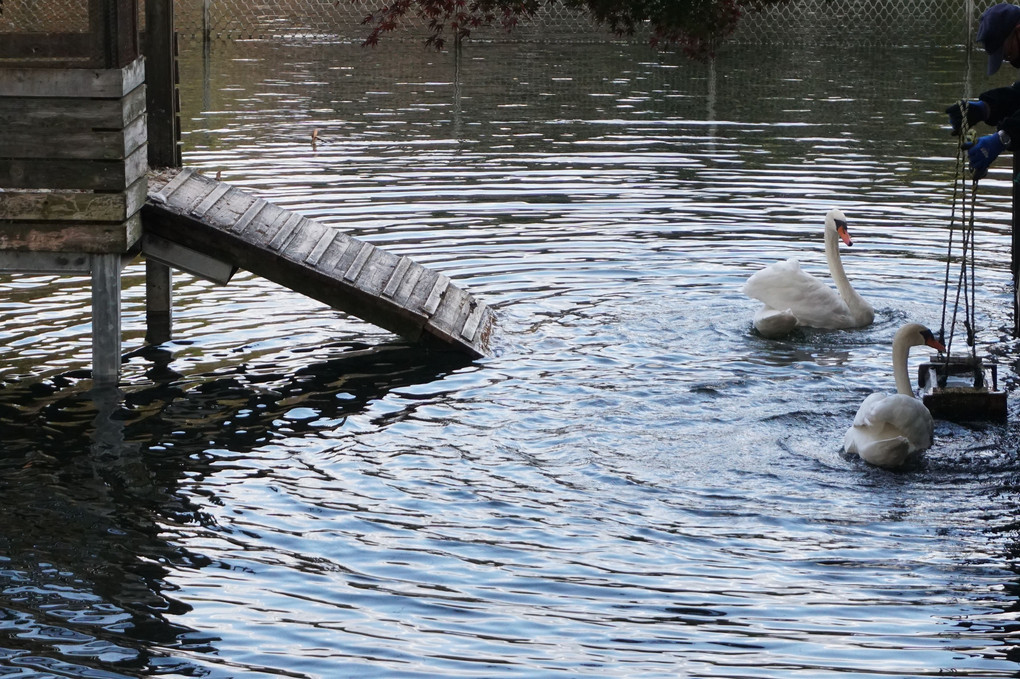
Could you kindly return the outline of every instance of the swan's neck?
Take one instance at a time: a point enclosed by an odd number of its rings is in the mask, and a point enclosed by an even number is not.
[[[859,308],[863,300],[850,284],[843,267],[839,250],[839,239],[834,229],[825,229],[825,252],[831,276],[842,299],[853,309]]]
[[[908,370],[908,365],[909,345],[898,336],[893,343],[892,356],[893,370],[897,391],[898,393],[910,396],[914,396]]]

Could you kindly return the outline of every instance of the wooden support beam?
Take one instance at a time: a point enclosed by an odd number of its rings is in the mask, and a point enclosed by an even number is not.
[[[146,332],[145,341],[150,344],[161,344],[168,341],[172,338],[172,274],[169,266],[153,259],[146,259]]]
[[[170,241],[151,233],[145,233],[142,239],[142,251],[145,256],[199,277],[221,285],[227,284],[236,271],[237,267],[213,257]]]
[[[93,381],[98,384],[115,384],[119,381],[121,357],[121,319],[120,308],[121,286],[121,256],[117,254],[100,254],[91,256],[92,285]]]
[[[91,258],[88,254],[82,253],[48,252],[35,252],[4,250],[0,249],[0,272],[9,273],[55,273],[60,274],[87,273],[91,272]]]
[[[90,32],[93,38],[94,50],[100,66],[107,69],[120,68],[130,63],[140,55],[137,28],[138,7],[137,0],[89,0]]]
[[[180,126],[177,92],[178,81],[177,60],[178,53],[172,0],[145,0],[146,22],[145,43],[148,122],[148,162],[151,167],[181,167]]]

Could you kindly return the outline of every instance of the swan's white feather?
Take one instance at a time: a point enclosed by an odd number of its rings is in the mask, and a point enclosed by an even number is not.
[[[868,463],[883,467],[900,467],[912,453],[925,450],[932,445],[934,430],[934,419],[926,406],[914,396],[911,389],[907,363],[910,347],[926,345],[941,351],[946,349],[926,327],[910,322],[898,330],[893,340],[893,371],[898,390],[894,394],[872,393],[862,402],[844,438],[845,452],[857,454]]]
[[[885,467],[900,467],[912,453],[925,450],[931,446],[934,429],[934,421],[928,409],[917,398],[901,394],[889,394],[873,393],[864,400],[855,416],[854,423],[845,434],[844,447],[848,453],[856,453],[869,464]]]
[[[810,274],[802,270],[797,259],[791,258],[783,262],[775,263],[753,274],[746,282],[744,288],[745,294],[760,301],[770,310],[788,310],[796,319],[799,325],[828,329],[848,327],[855,323],[849,308],[837,291]],[[774,336],[762,331],[756,322],[755,327],[766,336]]]
[[[780,337],[789,334],[798,326],[798,319],[790,309],[779,310],[763,305],[754,315],[753,324],[760,334],[766,337]]]

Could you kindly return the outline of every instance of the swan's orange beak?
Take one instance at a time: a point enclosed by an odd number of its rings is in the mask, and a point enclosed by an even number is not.
[[[853,242],[848,232],[846,222],[841,221],[837,221],[836,224],[837,233],[840,237],[843,242],[848,246],[852,246]]]
[[[921,333],[926,345],[931,347],[942,353],[946,353],[946,348],[939,340],[934,337],[933,333],[928,329]]]

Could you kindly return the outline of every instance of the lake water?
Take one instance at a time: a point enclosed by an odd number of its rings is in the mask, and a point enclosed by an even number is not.
[[[631,45],[468,45],[459,59],[404,43],[367,51],[357,46],[241,44],[182,52],[184,162],[445,273],[493,306],[499,319],[491,356],[476,361],[426,354],[387,333],[242,271],[225,287],[175,275],[174,341],[144,346],[144,266],[136,261],[124,273],[124,376],[118,393],[91,393],[88,279],[32,275],[1,277],[0,675],[24,677],[774,677],[1020,677],[1020,485],[1009,241],[1010,177],[1005,158],[981,184],[976,207],[976,314],[981,355],[997,360],[1011,399],[1008,423],[937,423],[934,447],[902,472],[882,471],[841,453],[842,437],[862,399],[873,390],[891,391],[890,341],[905,320],[941,326],[956,160],[942,111],[950,101],[1011,80],[969,71],[961,49],[770,50],[731,48],[709,65]],[[874,326],[854,331],[803,331],[783,342],[760,339],[749,324],[757,304],[740,293],[743,280],[761,267],[793,255],[822,276],[821,224],[833,205],[845,210],[856,245],[843,251],[849,278],[878,311]],[[931,354],[915,349],[911,370]]]

